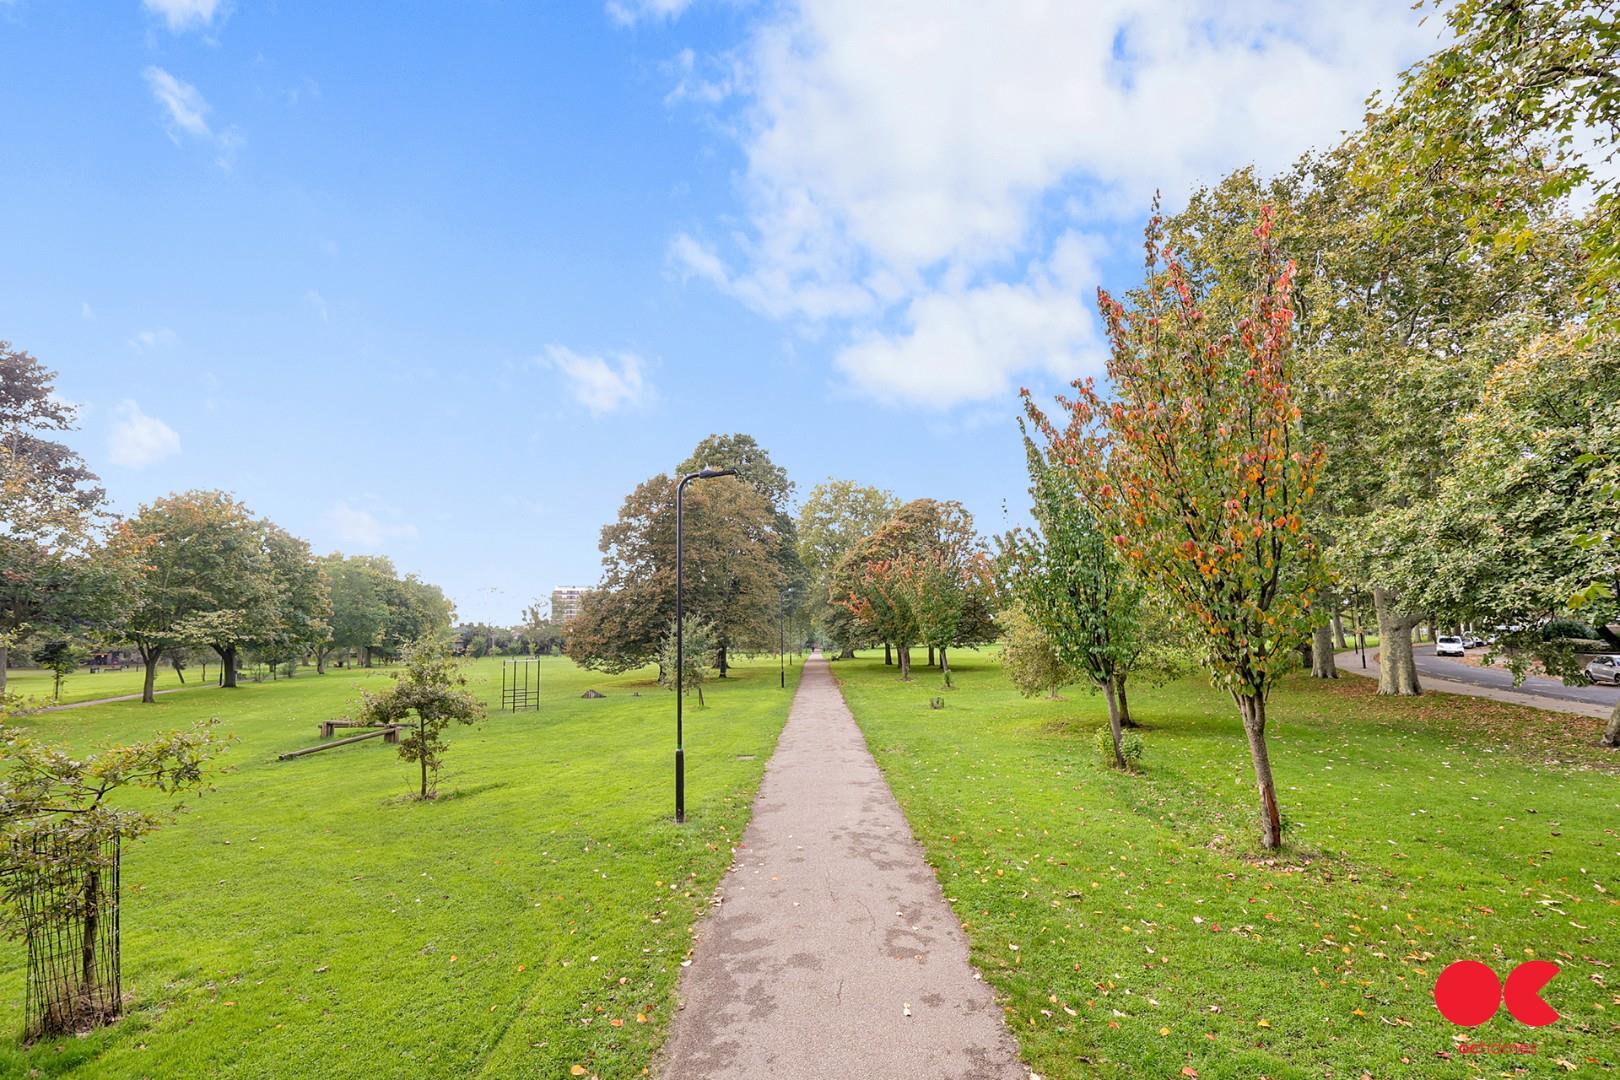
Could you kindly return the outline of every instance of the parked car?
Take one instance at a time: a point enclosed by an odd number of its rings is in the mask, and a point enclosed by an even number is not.
[[[1456,636],[1442,636],[1436,639],[1435,654],[1439,656],[1448,656],[1463,657],[1465,653],[1465,646],[1463,638]]]
[[[1463,635],[1465,649],[1472,649],[1483,648],[1488,644],[1486,640],[1475,634],[1470,633]]]
[[[1605,683],[1620,685],[1620,656],[1612,655],[1597,656],[1586,665],[1585,672],[1595,683]]]

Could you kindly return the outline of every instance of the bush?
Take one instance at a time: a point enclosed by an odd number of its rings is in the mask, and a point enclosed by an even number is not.
[[[1120,750],[1128,765],[1136,763],[1143,757],[1144,741],[1137,731],[1127,729],[1122,732]],[[1110,765],[1114,764],[1114,750],[1111,729],[1106,725],[1098,729],[1095,740],[1098,751],[1104,762]]]
[[[1594,627],[1578,619],[1568,618],[1555,618],[1542,625],[1539,630],[1544,641],[1554,641],[1561,639],[1596,639],[1599,635]]]

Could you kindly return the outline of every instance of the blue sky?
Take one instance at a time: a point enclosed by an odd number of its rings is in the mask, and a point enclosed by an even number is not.
[[[1434,44],[1402,0],[1297,6],[1265,0],[986,4],[617,0],[611,3],[330,5],[246,0],[0,0],[0,334],[60,372],[58,392],[83,408],[74,443],[104,479],[118,510],[184,487],[223,487],[323,550],[381,553],[447,588],[465,617],[507,622],[554,585],[597,579],[597,533],[635,483],[675,465],[708,432],[750,431],[805,489],[830,475],[967,503],[987,532],[1021,510],[1025,486],[1014,418],[1018,385],[1048,393],[1101,365],[1092,301],[1097,285],[1126,285],[1137,265],[1142,214],[1155,187],[1174,206],[1192,185],[1249,162],[1273,170],[1357,121],[1364,96]]]

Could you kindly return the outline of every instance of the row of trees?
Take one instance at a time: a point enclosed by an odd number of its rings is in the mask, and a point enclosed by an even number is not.
[[[1458,42],[1411,69],[1391,103],[1373,102],[1364,127],[1330,150],[1309,155],[1283,175],[1267,179],[1243,170],[1194,196],[1166,234],[1210,318],[1228,321],[1243,302],[1245,233],[1263,203],[1274,208],[1273,244],[1300,268],[1296,299],[1297,389],[1305,438],[1325,451],[1319,494],[1307,514],[1333,574],[1315,629],[1317,654],[1331,652],[1331,613],[1371,600],[1380,640],[1380,693],[1417,694],[1421,688],[1411,651],[1411,630],[1420,623],[1504,627],[1501,646],[1520,673],[1531,663],[1576,678],[1575,650],[1541,631],[1576,605],[1601,639],[1594,647],[1616,650],[1616,507],[1605,491],[1620,410],[1620,341],[1615,336],[1616,191],[1595,167],[1612,156],[1620,122],[1620,37],[1611,21],[1574,2],[1483,0],[1447,11]],[[1585,185],[1591,205],[1574,210],[1568,197]],[[1606,739],[1620,741],[1620,710]]]
[[[1114,697],[1158,605],[1237,704],[1255,768],[1265,846],[1280,843],[1280,820],[1265,738],[1267,694],[1309,639],[1316,674],[1329,675],[1338,614],[1370,600],[1380,632],[1380,693],[1419,693],[1410,634],[1419,623],[1503,627],[1500,647],[1520,674],[1531,662],[1576,679],[1575,649],[1550,631],[1578,608],[1607,649],[1619,648],[1615,438],[1620,429],[1620,348],[1615,333],[1616,193],[1592,167],[1612,155],[1620,112],[1620,33],[1582,3],[1482,0],[1447,11],[1458,43],[1411,69],[1392,103],[1372,102],[1364,128],[1273,179],[1242,170],[1193,195],[1184,212],[1149,225],[1145,281],[1120,300],[1098,293],[1111,345],[1108,395],[1082,381],[1051,420],[1026,397],[1026,411],[1043,444],[1027,440],[1037,529],[1009,538],[1007,557],[1017,609],[1010,657],[1030,693],[1078,672]],[[1575,213],[1566,198],[1583,183],[1597,192],[1591,208]],[[1601,149],[1584,157],[1575,134],[1585,129]],[[1604,741],[1620,742],[1620,708],[1616,708]],[[1117,760],[1121,712],[1110,700]]]
[[[378,650],[396,651],[407,641],[445,636],[454,610],[442,591],[376,556],[313,555],[308,544],[221,491],[187,491],[155,500],[124,520],[105,513],[105,493],[78,455],[49,435],[72,428],[73,411],[53,395],[53,374],[26,352],[0,341],[0,692],[11,650],[26,645],[53,667],[69,671],[85,650],[127,645],[137,650],[145,667],[144,700],[152,701],[157,667],[166,657],[179,668],[188,655],[203,649],[220,657],[223,685],[234,686],[243,654],[274,665],[312,658],[322,673],[332,652],[353,650],[367,667]]]

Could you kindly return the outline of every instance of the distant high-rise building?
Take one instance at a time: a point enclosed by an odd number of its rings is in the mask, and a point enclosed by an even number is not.
[[[590,587],[576,586],[558,586],[551,591],[551,617],[554,622],[561,624],[567,622],[579,613],[583,597],[590,591]]]

